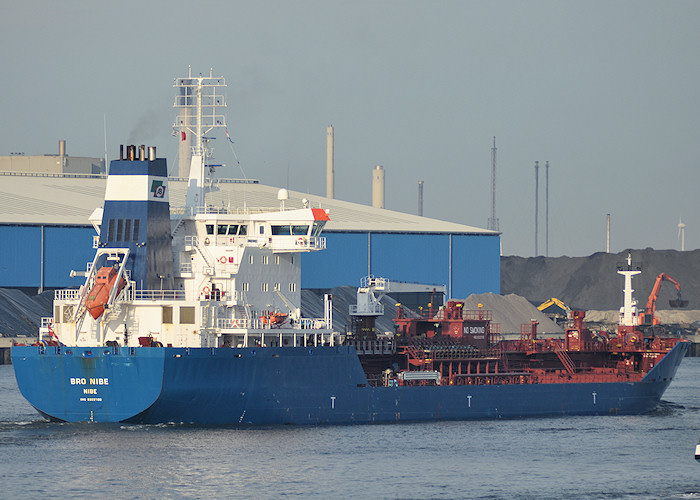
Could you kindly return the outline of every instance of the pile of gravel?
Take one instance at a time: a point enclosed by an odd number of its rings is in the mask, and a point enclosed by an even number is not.
[[[41,323],[41,318],[51,316],[52,312],[53,291],[47,291],[34,296],[29,296],[19,290],[13,289],[0,289],[0,333],[4,336],[14,337],[18,335],[36,336]]]
[[[626,265],[627,255],[631,253],[633,266],[641,266],[642,273],[633,279],[633,286],[640,309],[644,307],[658,275],[665,272],[680,283],[683,300],[689,300],[688,309],[700,309],[700,250],[686,251],[644,249],[646,250],[626,250],[616,254],[598,253],[585,257],[536,257],[528,258],[509,256],[501,258],[501,294],[515,293],[538,305],[552,297],[560,299],[572,309],[585,310],[617,310],[622,304],[622,293],[624,278],[616,272],[618,264]],[[669,300],[676,298],[676,289],[671,283],[663,281],[656,305],[658,310],[669,310]]]
[[[539,323],[538,332],[545,334],[562,334],[563,330],[524,298],[513,294],[503,296],[491,293],[469,295],[465,300],[465,310],[477,310],[480,303],[484,309],[492,312],[492,322],[500,324],[501,332],[505,334],[520,334],[522,324],[530,325],[531,320],[535,319]],[[356,288],[347,286],[333,288],[330,292],[333,297],[333,316],[334,330],[346,333],[352,329],[349,314],[349,305],[356,304]],[[302,315],[306,317],[323,317],[323,296],[321,292],[309,290],[302,290]],[[386,295],[381,301],[384,306],[385,314],[377,318],[376,325],[377,329],[382,332],[394,332],[394,318],[396,314],[396,300]]]

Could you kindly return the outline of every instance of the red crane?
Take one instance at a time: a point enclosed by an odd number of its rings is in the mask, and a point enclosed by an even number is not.
[[[680,283],[672,277],[665,273],[661,273],[657,277],[648,300],[644,313],[640,318],[640,325],[655,325],[659,324],[659,320],[655,317],[656,302],[662,281],[667,281],[673,284],[677,291],[677,299],[673,299],[669,301],[670,308],[678,308],[687,307],[688,301],[682,299]]]

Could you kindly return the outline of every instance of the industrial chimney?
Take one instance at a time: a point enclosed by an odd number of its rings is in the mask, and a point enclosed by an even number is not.
[[[418,214],[419,216],[423,216],[423,191],[424,181],[420,180],[419,182],[418,180]]]
[[[329,125],[327,128],[327,184],[326,197],[332,199],[334,198],[334,133],[333,126]]]
[[[59,140],[59,153],[60,171],[61,173],[65,173],[67,164],[66,151],[66,141],[64,140]]]
[[[385,175],[383,167],[378,165],[374,168],[372,178],[373,178],[372,189],[372,206],[376,208],[384,208],[385,182]]]

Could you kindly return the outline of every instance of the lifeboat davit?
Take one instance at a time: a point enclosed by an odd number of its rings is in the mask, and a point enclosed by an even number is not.
[[[86,304],[86,308],[94,319],[98,319],[103,314],[105,304],[109,301],[110,292],[115,285],[117,280],[117,271],[112,267],[101,267],[96,274],[94,284],[87,295]],[[118,285],[117,295],[126,284],[124,279],[120,278]]]

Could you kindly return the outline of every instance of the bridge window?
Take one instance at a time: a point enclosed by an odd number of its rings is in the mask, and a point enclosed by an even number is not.
[[[288,225],[272,225],[271,227],[271,231],[272,235],[290,235],[291,233],[291,227]]]
[[[228,226],[226,225],[218,225],[217,230],[218,235],[226,235],[227,233]]]
[[[318,237],[323,229],[325,225],[325,221],[315,221],[313,226],[312,235],[314,237]]]
[[[241,224],[240,229],[238,234],[241,235],[247,235],[247,225],[242,225]]]
[[[207,235],[213,235],[214,233],[214,225],[212,224],[207,224],[206,227],[206,231]]]
[[[307,235],[309,229],[309,225],[295,225],[293,226],[292,227],[292,234],[295,235]]]
[[[238,225],[229,225],[228,230],[228,234],[231,235],[236,235],[239,227]]]

